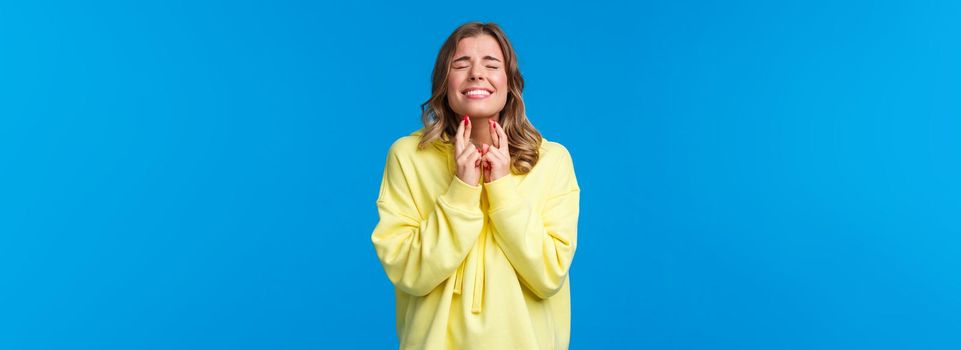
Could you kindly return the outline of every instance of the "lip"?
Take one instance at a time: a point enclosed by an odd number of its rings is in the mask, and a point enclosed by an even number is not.
[[[490,97],[494,92],[494,90],[489,88],[483,87],[471,87],[464,89],[461,91],[462,95],[463,95],[469,99],[484,99]],[[468,95],[467,92],[473,90],[480,90],[487,91],[489,94],[485,96],[483,95],[477,96],[479,95]]]

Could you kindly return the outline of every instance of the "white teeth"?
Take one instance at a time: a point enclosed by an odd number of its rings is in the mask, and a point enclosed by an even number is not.
[[[466,93],[468,95],[483,96],[490,95],[490,92],[489,92],[485,90],[471,90]]]

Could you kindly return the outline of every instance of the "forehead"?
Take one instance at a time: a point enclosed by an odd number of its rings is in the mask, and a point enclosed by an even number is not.
[[[470,56],[475,56],[478,58],[488,55],[499,59],[503,59],[503,54],[497,41],[492,36],[484,34],[475,36],[464,38],[459,41],[454,56],[457,57],[465,55]]]

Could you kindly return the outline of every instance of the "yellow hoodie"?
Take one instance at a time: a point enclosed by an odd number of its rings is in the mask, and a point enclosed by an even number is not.
[[[570,335],[570,292],[568,272],[575,251],[579,203],[579,191],[570,154],[561,144],[544,139],[540,147],[540,160],[527,175],[509,174],[489,183],[473,186],[457,178],[453,145],[436,141],[419,151],[417,146],[422,129],[395,141],[389,149],[377,204],[380,219],[370,237],[388,277],[395,287],[397,327],[400,349],[567,349]]]

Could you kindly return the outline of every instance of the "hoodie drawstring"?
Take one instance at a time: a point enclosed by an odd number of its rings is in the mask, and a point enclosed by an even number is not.
[[[476,314],[480,313],[482,309],[483,297],[486,277],[485,264],[486,239],[487,233],[485,232],[480,236],[479,249],[480,254],[476,260],[477,261],[477,265],[475,269],[474,289],[472,297],[472,312]]]
[[[480,255],[475,259],[474,282],[471,298],[472,301],[471,308],[472,313],[478,314],[482,311],[483,301],[483,297],[486,279],[485,261],[485,257],[487,234],[486,233],[479,236],[478,247],[477,253]],[[455,272],[454,294],[463,294],[463,281],[465,277],[465,267],[467,260],[466,258]]]
[[[465,260],[457,269],[455,275],[454,293],[460,295],[458,294],[462,294],[463,272],[466,259]]]

